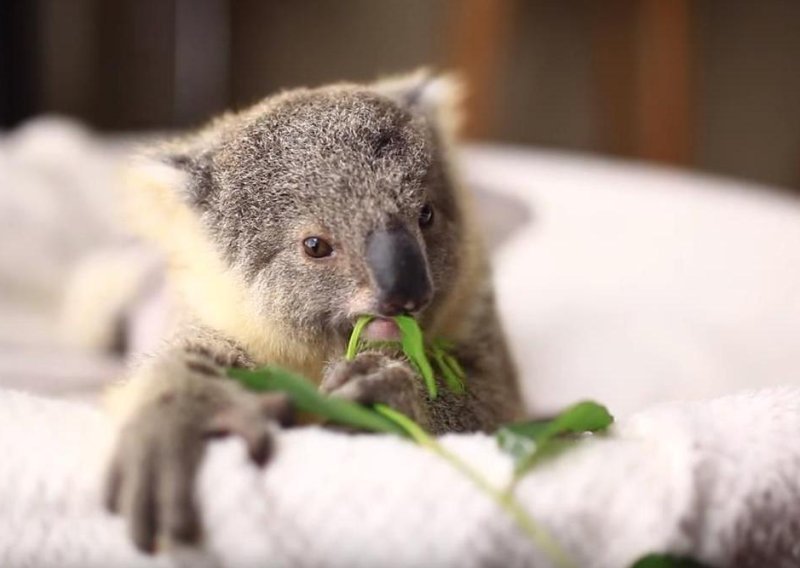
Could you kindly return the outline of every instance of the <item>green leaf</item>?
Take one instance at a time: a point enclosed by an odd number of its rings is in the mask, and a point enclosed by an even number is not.
[[[361,335],[366,326],[373,318],[370,316],[365,315],[360,317],[355,323],[353,331],[350,336],[345,356],[346,360],[353,360],[358,353]]]
[[[452,368],[455,373],[462,381],[466,378],[466,374],[463,368],[459,362],[458,362],[457,358],[450,354],[442,348],[443,350],[443,356],[446,363]]]
[[[422,331],[416,319],[407,315],[393,317],[401,333],[400,342],[378,341],[362,341],[361,337],[364,330],[373,317],[366,315],[357,320],[348,342],[345,356],[346,360],[353,360],[361,349],[368,348],[384,348],[399,345],[413,367],[423,380],[430,398],[435,399],[439,393],[430,359],[436,364],[439,374],[449,389],[456,394],[462,394],[466,391],[464,370],[456,359],[447,351],[453,348],[452,343],[439,337],[426,347]]]
[[[453,350],[454,346],[451,342],[443,338],[437,338],[431,344],[429,349],[430,353],[440,370],[440,372],[451,391],[455,392],[459,394],[465,392],[465,387],[464,382],[466,378],[466,374],[457,359],[447,351]]]
[[[298,409],[317,415],[335,423],[369,431],[397,434],[407,436],[406,432],[393,421],[367,407],[345,400],[327,396],[319,392],[316,387],[304,378],[285,370],[273,367],[253,371],[238,369],[228,369],[228,375],[242,383],[246,388],[259,391],[281,391],[288,394]]]
[[[668,554],[648,554],[635,562],[630,568],[711,568],[706,565],[689,558],[680,556],[676,556]]]
[[[433,345],[438,348],[445,351],[452,351],[455,347],[455,343],[445,338],[434,338]]]
[[[564,439],[571,435],[602,431],[613,423],[613,417],[603,405],[590,401],[584,401],[571,406],[552,419],[545,421],[533,421],[506,425],[499,430],[496,435],[499,447],[514,458],[515,471],[518,476],[525,473],[543,456],[564,446]]]
[[[431,354],[449,390],[457,394],[463,394],[465,391],[463,371],[453,356],[450,355],[438,347],[433,346]]]
[[[604,405],[591,401],[582,401],[571,406],[561,412],[553,419],[546,421],[536,421],[509,425],[509,428],[521,435],[531,437],[538,441],[542,441],[560,435],[600,431],[610,426],[613,422],[613,417]]]
[[[401,315],[394,318],[401,332],[401,341],[403,350],[406,355],[422,377],[425,383],[430,398],[435,399],[438,394],[437,386],[432,368],[425,352],[424,338],[421,329],[416,321],[412,316]]]

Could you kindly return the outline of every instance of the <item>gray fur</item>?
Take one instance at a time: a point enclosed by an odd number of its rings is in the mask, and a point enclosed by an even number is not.
[[[236,115],[226,115],[200,132],[160,149],[160,158],[191,174],[189,184],[181,190],[229,267],[239,272],[263,312],[286,326],[296,341],[316,345],[329,365],[319,380],[324,391],[367,403],[384,402],[410,414],[434,432],[488,430],[519,416],[520,402],[515,376],[496,315],[484,259],[464,259],[465,249],[477,255],[477,249],[463,247],[468,220],[448,168],[446,150],[433,108],[424,93],[426,78],[366,86],[344,85],[282,93]],[[196,433],[223,409],[252,408],[251,395],[215,376],[219,365],[253,366],[270,362],[251,359],[237,339],[199,325],[186,326],[154,361],[173,361],[162,370],[148,375],[158,396],[148,396],[123,432],[111,486],[111,500],[130,521],[137,545],[150,551],[157,533],[182,542],[196,538],[194,507],[184,494],[136,479],[171,479],[158,472],[184,472],[189,485],[202,453],[203,438]],[[418,316],[423,328],[434,321],[467,260],[482,268],[473,293],[463,299],[457,353],[467,372],[468,395],[460,397],[443,391],[435,402],[429,401],[407,362],[397,355],[362,353],[355,362],[341,362],[341,349],[357,317],[350,300],[372,282],[363,258],[366,235],[380,227],[404,225],[418,241],[427,261],[435,293],[432,301]],[[318,262],[304,257],[300,242],[309,235],[322,235],[334,245],[335,256]],[[434,204],[435,223],[424,230],[418,226],[418,213],[425,202]],[[178,443],[180,452],[157,453],[164,462],[154,466],[147,448]],[[182,530],[171,530],[169,519],[183,519]],[[164,413],[165,403],[185,410]],[[180,377],[171,376],[169,369],[178,365]],[[255,414],[249,411],[247,423],[252,426]]]

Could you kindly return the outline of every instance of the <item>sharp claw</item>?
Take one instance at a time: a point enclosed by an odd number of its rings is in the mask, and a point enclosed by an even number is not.
[[[201,531],[199,525],[195,519],[187,519],[184,523],[170,527],[168,531],[170,539],[178,543],[189,545],[198,543],[200,541]]]
[[[120,512],[120,492],[122,484],[122,470],[116,458],[112,465],[107,478],[104,490],[104,507],[111,513],[116,514]]]
[[[123,508],[127,511],[126,516],[129,520],[129,532],[136,547],[143,552],[153,554],[156,550],[157,516],[155,498],[155,485],[156,479],[152,461],[153,455],[140,456],[141,463],[137,464],[137,474],[132,477],[126,485],[127,494],[123,496],[122,501]]]
[[[141,552],[148,555],[153,555],[157,552],[157,548],[155,544],[155,538],[152,536],[143,536],[141,537],[133,536],[133,541],[136,548]]]
[[[131,517],[130,522],[130,534],[136,548],[147,554],[153,554],[157,551],[156,544],[155,515],[150,516],[147,520],[136,516]]]
[[[199,456],[189,458],[193,453],[190,447],[182,459],[161,470],[162,478],[158,486],[159,518],[161,529],[166,535],[169,541],[182,544],[193,544],[199,540],[201,531],[197,509],[194,500],[194,489]]]
[[[274,419],[283,414],[283,420],[288,420],[291,413],[291,408],[284,396],[277,397],[273,396],[271,398],[263,397],[259,400],[256,412],[234,408],[227,409],[214,417],[206,431],[208,436],[223,433],[239,435],[245,441],[250,458],[258,465],[264,465],[270,457],[272,449],[271,433],[267,422],[264,417],[264,413],[269,409],[270,416]]]
[[[164,529],[170,540],[177,543],[186,544],[196,544],[200,539],[201,529],[193,503],[189,502],[166,509],[162,513],[164,521]],[[191,499],[191,494],[189,494],[187,499]]]
[[[290,399],[287,395],[280,393],[270,393],[261,396],[259,400],[259,406],[265,417],[274,420],[284,427],[293,425],[295,419],[293,406]]]
[[[244,436],[246,442],[248,446],[248,452],[251,459],[256,464],[263,467],[271,457],[273,446],[271,433],[265,429],[261,432],[255,433],[255,432],[248,436]]]
[[[223,415],[218,415],[211,419],[208,425],[203,432],[203,436],[208,439],[223,438],[231,435],[232,433],[229,420],[226,415],[222,414]]]

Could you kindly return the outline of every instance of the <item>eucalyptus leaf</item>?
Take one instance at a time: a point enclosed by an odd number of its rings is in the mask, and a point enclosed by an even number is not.
[[[433,344],[436,347],[445,351],[452,351],[455,347],[455,343],[445,338],[439,338],[434,339]]]
[[[239,381],[248,389],[259,391],[278,391],[285,392],[299,410],[314,414],[334,423],[374,432],[382,432],[407,436],[406,431],[391,420],[370,408],[345,400],[327,396],[319,392],[316,387],[304,378],[283,369],[271,367],[257,370],[228,369],[228,375]]]
[[[601,431],[609,427],[613,422],[613,417],[603,405],[590,401],[584,401],[569,407],[551,420],[509,424],[499,429],[496,436],[499,447],[514,458],[515,470],[517,475],[523,474],[531,468],[537,460],[552,451],[563,448],[564,438],[568,436]]]
[[[554,418],[549,421],[521,423],[509,425],[512,430],[521,435],[525,435],[541,442],[554,437],[567,434],[578,434],[588,432],[597,432],[605,429],[613,423],[613,417],[604,405],[592,401],[583,401],[575,404],[562,411]]]
[[[533,455],[537,449],[537,443],[532,439],[526,436],[518,435],[508,427],[501,427],[496,434],[496,439],[501,450],[513,457],[515,466],[520,463],[528,456]]]
[[[686,557],[670,555],[671,554],[649,554],[644,557],[636,561],[630,568],[710,568],[709,566]]]
[[[463,381],[466,377],[466,373],[456,357],[447,352],[446,348],[442,348],[442,352],[444,360],[453,370],[458,377]]]
[[[401,340],[403,351],[415,367],[424,380],[428,394],[431,399],[437,398],[438,394],[437,386],[432,368],[425,352],[424,338],[421,330],[417,322],[413,317],[404,315],[394,317],[394,319],[401,331]]]
[[[439,393],[431,360],[435,363],[440,376],[450,391],[460,395],[466,391],[465,382],[466,377],[463,369],[455,357],[448,352],[454,348],[453,343],[440,337],[426,345],[422,331],[416,319],[405,314],[393,317],[400,330],[401,340],[397,342],[377,341],[362,341],[361,337],[368,323],[375,318],[365,314],[357,320],[348,342],[345,358],[352,361],[360,350],[370,347],[385,348],[394,344],[399,346],[413,367],[423,380],[430,399],[436,399]]]
[[[456,363],[454,366],[455,358],[451,356],[442,350],[435,348],[432,351],[432,356],[439,370],[439,373],[443,378],[450,391],[459,394],[463,394],[465,390],[463,379],[463,375],[459,373],[460,367]]]

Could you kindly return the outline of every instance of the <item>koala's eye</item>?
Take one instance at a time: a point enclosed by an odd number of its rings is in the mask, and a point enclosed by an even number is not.
[[[434,212],[433,208],[430,204],[426,203],[420,211],[419,216],[419,223],[420,227],[424,228],[428,227],[433,224],[434,216]]]
[[[322,238],[316,237],[308,237],[303,242],[304,251],[309,257],[316,258],[321,258],[329,256],[332,254],[333,250],[330,244]]]

